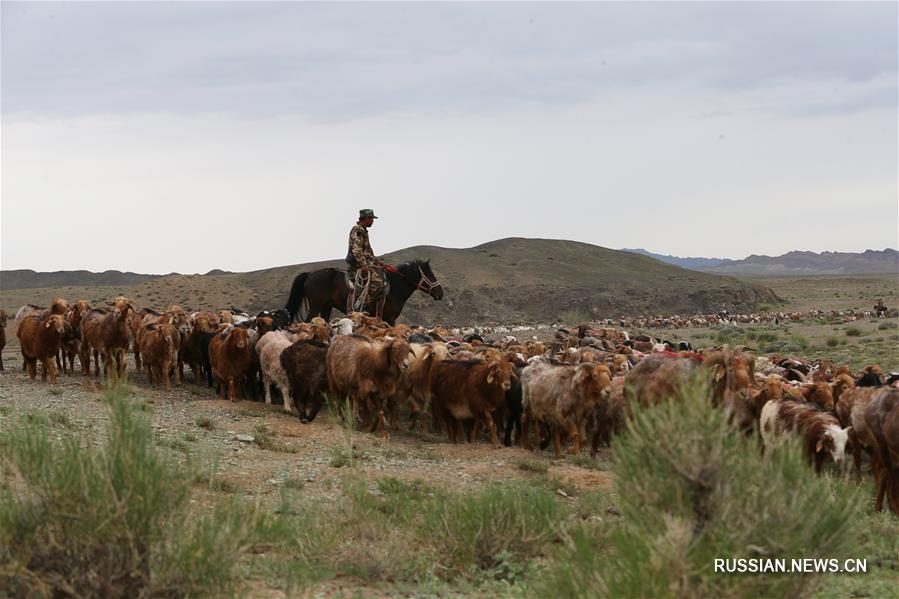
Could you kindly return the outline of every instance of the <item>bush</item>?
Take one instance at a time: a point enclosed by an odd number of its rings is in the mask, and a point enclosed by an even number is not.
[[[835,347],[839,345],[841,341],[841,339],[833,336],[829,336],[826,340],[825,343],[827,347]]]
[[[887,330],[899,328],[899,324],[895,322],[883,322],[878,326],[878,330]]]
[[[807,592],[814,583],[813,575],[769,576],[743,576],[713,573],[714,558],[767,557],[846,557],[852,547],[854,527],[864,502],[857,490],[836,486],[826,477],[815,476],[798,447],[791,443],[767,457],[762,456],[757,439],[744,437],[728,424],[725,412],[709,408],[707,387],[696,381],[681,396],[650,409],[638,409],[628,431],[616,444],[616,487],[622,519],[605,540],[605,532],[583,527],[573,534],[545,579],[546,587],[566,596],[710,597],[789,596]]]
[[[21,424],[2,437],[6,462],[21,483],[15,490],[0,489],[0,586],[14,595],[120,596],[217,594],[232,590],[232,566],[265,519],[250,508],[239,506],[215,507],[206,518],[194,519],[186,510],[191,476],[154,446],[152,426],[137,405],[125,401],[121,392],[106,394],[109,422],[105,442],[96,447],[90,440],[70,432],[57,441],[50,435],[46,418],[23,416]]]
[[[445,552],[445,563],[463,570],[473,565],[480,569],[491,569],[512,558],[519,560],[536,556],[545,544],[555,537],[563,515],[561,507],[554,499],[552,492],[541,488],[513,484],[506,486],[493,486],[475,495],[456,495],[439,498],[428,520],[434,543]]]
[[[852,326],[854,327],[848,327],[844,330],[846,335],[852,337],[858,337],[862,335],[862,331],[860,328]]]

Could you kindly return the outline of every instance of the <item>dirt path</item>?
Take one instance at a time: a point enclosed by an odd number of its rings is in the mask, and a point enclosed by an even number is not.
[[[494,449],[489,444],[451,445],[442,436],[394,429],[389,440],[359,431],[350,432],[324,412],[311,424],[301,424],[296,417],[286,414],[281,406],[249,401],[233,403],[215,398],[211,390],[188,381],[170,393],[149,388],[144,373],[137,373],[129,361],[130,398],[149,412],[159,444],[171,448],[184,460],[192,460],[221,481],[216,490],[250,496],[275,505],[284,486],[303,489],[303,494],[326,503],[336,499],[351,441],[358,471],[371,481],[388,476],[409,480],[421,479],[431,485],[454,489],[478,488],[487,484],[535,476],[533,469],[520,467],[522,461],[538,461],[548,476],[583,490],[611,487],[610,473],[550,459],[549,454],[536,454],[517,447]],[[107,417],[101,394],[79,374],[60,375],[56,386],[30,381],[21,368],[21,357],[4,350],[5,372],[0,373],[0,429],[9,425],[17,413],[35,408],[48,414],[52,423],[63,423],[68,429],[102,433]],[[194,499],[202,502],[206,493],[200,492]]]

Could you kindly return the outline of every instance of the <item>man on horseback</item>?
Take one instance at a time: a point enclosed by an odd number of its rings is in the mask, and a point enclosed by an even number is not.
[[[350,292],[348,311],[352,310],[355,296],[365,292],[365,307],[372,306],[374,301],[378,301],[378,309],[383,306],[382,292],[385,287],[383,269],[386,265],[375,257],[369,242],[368,229],[373,225],[374,219],[378,218],[371,209],[362,209],[359,213],[359,218],[357,222],[352,228],[349,235],[349,247],[346,259],[348,266],[348,276],[349,282],[355,285],[355,293]]]

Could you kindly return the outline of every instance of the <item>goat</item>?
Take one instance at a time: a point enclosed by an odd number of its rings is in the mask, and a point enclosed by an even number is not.
[[[283,350],[280,354],[280,363],[287,377],[289,388],[289,394],[299,415],[300,421],[305,424],[314,420],[322,405],[322,396],[327,392],[326,357],[328,350],[328,344],[315,339],[297,341]]]
[[[36,376],[36,366],[37,360],[41,360],[42,366],[41,381],[46,382],[49,373],[50,384],[56,384],[56,366],[55,361],[65,329],[65,320],[63,316],[58,314],[50,314],[41,319],[35,314],[23,318],[18,326],[17,336],[20,341],[21,351],[27,372],[33,381]]]
[[[432,380],[432,394],[435,410],[443,419],[449,439],[454,443],[458,442],[459,434],[459,422],[465,420],[476,420],[488,428],[490,439],[495,448],[500,446],[492,412],[502,407],[505,401],[505,394],[511,387],[512,365],[508,361],[502,360],[492,362],[445,360],[433,365]]]
[[[522,419],[522,440],[524,449],[531,449],[527,425],[532,421],[543,421],[550,425],[555,457],[561,457],[559,436],[562,429],[567,432],[573,444],[569,449],[569,453],[578,454],[581,447],[581,431],[585,428],[587,419],[600,401],[607,399],[611,391],[611,373],[606,365],[586,363],[573,366],[536,363],[522,370],[522,401],[524,412]]]
[[[99,353],[103,353],[105,377],[114,385],[126,377],[126,352],[130,344],[128,321],[129,314],[137,311],[134,302],[127,297],[121,296],[105,303],[113,309],[91,309],[83,316],[81,326],[81,353],[82,371],[85,377],[90,377],[89,358],[92,349],[97,367],[95,375],[99,376]]]
[[[66,372],[67,360],[69,369],[74,374],[74,365],[75,357],[81,355],[81,322],[84,316],[91,307],[89,303],[85,300],[78,300],[69,310],[66,315],[67,327],[63,337],[60,353],[63,372]]]
[[[373,433],[379,429],[384,438],[389,438],[385,413],[386,403],[396,392],[401,373],[408,368],[411,348],[405,340],[388,338],[375,341],[359,335],[339,336],[330,344],[326,358],[326,367],[330,393],[336,397],[348,397],[359,410],[364,409],[374,417],[370,429]]]
[[[841,428],[839,420],[832,414],[814,404],[785,399],[778,401],[768,401],[762,409],[760,424],[760,429],[766,450],[771,450],[774,446],[777,438],[787,432],[794,432],[802,437],[809,462],[813,465],[816,473],[820,472],[825,457],[829,455],[839,467],[843,462],[849,433],[846,428]]]
[[[872,468],[877,484],[875,507],[876,511],[882,511],[885,495],[891,511],[899,516],[899,390],[888,387],[873,397],[864,413],[865,425],[873,442]]]
[[[252,358],[245,328],[234,326],[212,336],[209,342],[209,360],[212,374],[217,383],[220,396],[235,403],[239,381],[245,377],[250,368]]]
[[[6,344],[6,333],[5,329],[7,325],[8,319],[8,315],[4,309],[0,309],[0,371],[4,370],[2,358],[2,351]]]
[[[164,382],[166,390],[171,391],[172,387],[170,382],[169,373],[174,367],[177,359],[176,338],[178,332],[173,325],[165,322],[157,322],[159,323],[146,325],[141,338],[140,348],[150,384],[155,383],[158,389]]]
[[[292,335],[283,331],[272,331],[264,334],[258,341],[256,345],[256,352],[259,357],[260,369],[266,404],[271,405],[271,393],[270,388],[273,383],[277,385],[283,398],[283,405],[286,412],[291,413],[291,398],[289,390],[289,383],[287,375],[281,364],[281,352],[298,340]]]

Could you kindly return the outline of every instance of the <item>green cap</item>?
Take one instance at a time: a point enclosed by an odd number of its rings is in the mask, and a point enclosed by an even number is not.
[[[362,209],[359,213],[359,220],[364,219],[369,217],[374,218],[378,218],[378,217],[374,215],[374,213],[372,209]]]

